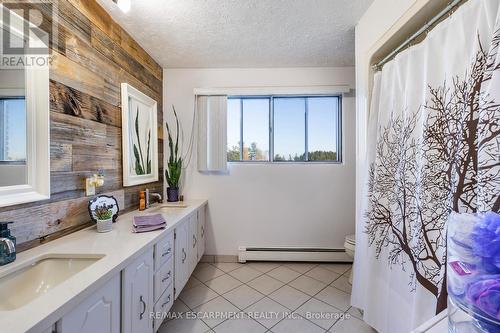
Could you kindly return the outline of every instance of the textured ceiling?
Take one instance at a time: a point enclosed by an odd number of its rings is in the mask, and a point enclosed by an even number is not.
[[[132,7],[128,13],[124,13],[110,0],[97,0],[163,67],[171,68],[202,67],[284,67],[321,66],[354,66],[354,26],[373,0],[132,0]]]

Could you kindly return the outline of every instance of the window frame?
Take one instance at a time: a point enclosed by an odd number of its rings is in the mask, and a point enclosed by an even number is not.
[[[263,164],[267,163],[278,164],[343,164],[343,125],[342,94],[294,94],[292,95],[280,94],[278,95],[232,95],[227,97],[227,99],[240,99],[240,149],[240,160],[227,160],[228,163]],[[274,138],[275,134],[274,127],[274,98],[303,98],[305,102],[305,150],[306,161],[274,161]],[[337,122],[337,133],[336,138],[337,142],[337,160],[307,160],[309,151],[308,142],[308,98],[337,98],[338,109]],[[268,99],[269,103],[269,122],[268,135],[269,145],[268,160],[243,160],[243,151],[244,147],[243,142],[243,99]]]

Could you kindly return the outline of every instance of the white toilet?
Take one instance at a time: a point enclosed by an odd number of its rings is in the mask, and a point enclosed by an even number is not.
[[[351,234],[346,236],[344,245],[346,254],[354,260],[355,252],[355,234]],[[349,279],[349,283],[352,284],[353,274],[353,269],[351,269],[351,271]]]

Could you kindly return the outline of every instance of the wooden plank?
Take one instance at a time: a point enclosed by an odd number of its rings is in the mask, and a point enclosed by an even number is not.
[[[148,86],[144,84],[134,76],[121,68],[117,74],[120,82],[128,83],[157,102],[159,111],[160,109],[162,98],[161,88],[159,86],[153,89]]]
[[[155,75],[158,79],[163,80],[163,70],[161,66],[132,38],[124,29],[117,25],[120,32],[120,45],[125,51],[138,60]]]
[[[90,22],[97,26],[104,32],[108,35],[115,41],[119,41],[119,33],[116,32],[116,24],[109,14],[94,0],[68,0],[66,1],[76,8],[84,15],[88,18]]]
[[[50,91],[51,111],[62,113],[114,126],[121,127],[121,109],[111,104],[58,82],[51,80],[50,83]]]
[[[106,147],[106,125],[93,121],[55,112],[50,112],[50,130],[52,142],[56,142],[59,144],[82,144],[91,146],[96,145],[103,147]]]
[[[52,53],[52,64],[50,68],[50,78],[55,81],[65,84],[65,85],[105,101],[113,105],[118,106],[120,103],[120,91],[115,82],[111,83],[109,82],[109,78],[105,78],[101,75],[92,71],[76,62],[71,60],[55,51]]]
[[[149,54],[122,28],[118,25],[104,9],[94,0],[69,0],[70,3],[77,8],[100,30],[116,44],[145,67],[149,71],[158,79],[162,81],[163,70]]]
[[[85,196],[84,189],[85,191],[85,179],[95,174],[98,168],[98,167],[90,170],[66,172],[56,172],[51,174],[51,189],[52,195],[76,191],[81,191],[80,196]],[[122,181],[122,171],[121,167],[116,169],[104,169],[104,186],[96,188],[96,193],[101,193],[123,188]]]
[[[85,189],[85,179],[91,175],[96,172],[88,171],[72,171],[68,172],[51,172],[51,195],[67,192],[74,191],[79,191],[81,196],[86,196],[83,192]]]
[[[35,206],[28,209],[13,210],[4,212],[0,212],[0,220],[5,221],[15,221],[11,229],[13,234],[17,239],[18,243],[21,243],[38,238],[63,229],[89,221],[90,219],[87,208],[89,199],[88,197],[79,198]],[[124,190],[118,190],[108,194],[116,197],[122,207],[124,207]]]
[[[157,79],[152,75],[140,64],[132,58],[125,58],[124,53],[119,47],[115,47],[110,51],[107,49],[101,53],[103,47],[94,47],[88,42],[67,31],[64,34],[65,38],[64,55],[67,60],[79,65],[87,71],[92,72],[93,75],[87,75],[79,77],[79,81],[72,84],[78,84],[85,83],[91,87],[94,81],[86,81],[86,79],[95,80],[92,76],[99,76],[102,83],[104,83],[104,96],[111,96],[113,105],[118,105],[120,93],[120,84],[123,82],[128,82],[157,101],[161,100],[162,90],[162,81]],[[88,94],[103,99],[95,90],[91,90]],[[72,87],[81,90],[80,86],[69,85]],[[59,60],[58,56],[55,60]]]
[[[120,152],[106,147],[85,145],[78,145],[73,147],[73,171],[86,171],[84,170],[96,171],[100,169],[119,169],[121,166],[122,160]]]
[[[162,80],[156,77],[137,60],[131,56],[122,48],[112,42],[109,37],[97,28],[93,26],[92,29],[92,42],[91,40],[92,47],[119,67],[123,69],[145,85],[146,85],[158,94],[161,93],[162,87]]]
[[[72,144],[62,144],[52,143],[50,147],[50,158],[51,162],[50,167],[51,172],[72,171]]]
[[[64,33],[64,31],[68,32],[71,31],[71,35],[77,36],[81,39],[90,42],[91,38],[91,21],[80,11],[76,8],[69,2],[65,0],[57,1],[58,11],[58,24],[66,29],[59,28],[59,32],[60,31]]]
[[[83,40],[70,32],[66,32],[65,49],[65,56],[69,59],[77,63],[103,77],[113,79],[114,85],[120,85],[113,76],[121,69],[111,61],[102,55],[102,54],[92,47],[91,42]]]
[[[161,92],[156,91],[144,84],[133,75],[111,63],[104,63],[102,59],[98,60],[98,57],[91,56],[96,59],[96,63],[90,60],[86,57],[77,56],[76,53],[68,52],[71,59],[55,52],[54,51],[51,69],[51,78],[68,86],[105,101],[116,106],[120,105],[120,84],[123,82],[128,83],[158,102],[159,106],[158,110],[161,111]],[[103,71],[99,69],[104,67],[108,68],[113,67],[113,71]],[[158,85],[155,90],[162,90]]]
[[[117,127],[110,126],[106,126],[106,147],[110,149],[114,149],[118,151],[121,157],[122,145],[122,129]]]

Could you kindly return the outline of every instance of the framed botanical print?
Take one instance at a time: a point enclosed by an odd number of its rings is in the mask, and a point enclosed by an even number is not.
[[[157,118],[157,102],[127,83],[121,83],[121,90],[122,116],[122,135],[123,157],[123,182],[124,186],[131,186],[158,181],[158,161]]]

